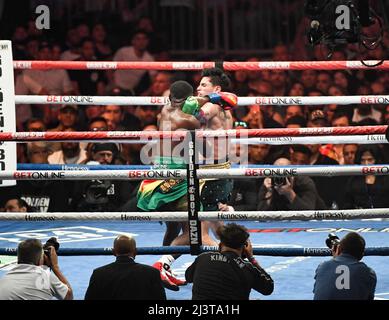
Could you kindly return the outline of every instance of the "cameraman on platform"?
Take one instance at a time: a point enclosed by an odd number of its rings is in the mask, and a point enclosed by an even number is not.
[[[330,234],[326,242],[327,246],[331,247],[333,258],[320,264],[316,270],[314,287],[313,291],[314,295],[314,300],[373,300],[376,286],[377,279],[374,270],[369,267],[364,263],[360,261],[363,257],[366,243],[362,236],[354,232],[350,232],[341,240],[336,236]]]
[[[232,223],[218,227],[217,234],[220,239],[219,252],[206,252],[199,255],[185,273],[185,278],[188,283],[193,283],[192,294],[192,300],[248,300],[252,288],[264,295],[270,295],[274,289],[273,279],[258,263],[253,256],[253,250],[246,227]]]
[[[60,270],[56,251],[55,247],[58,243],[55,238],[51,238],[43,247],[40,240],[36,239],[28,239],[19,243],[17,251],[17,264],[4,275],[0,280],[0,300],[52,300],[54,297],[60,300],[73,300],[73,295],[72,288],[67,280]]]
[[[263,183],[259,191],[259,200],[257,210],[262,211],[294,210],[316,210],[327,209],[323,201],[318,194],[315,184],[310,177],[302,176],[298,176],[296,177],[283,177],[265,178]],[[274,163],[275,166],[288,166],[292,164],[287,158],[279,158]]]

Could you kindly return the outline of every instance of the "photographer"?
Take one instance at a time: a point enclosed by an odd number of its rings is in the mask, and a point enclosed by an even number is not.
[[[274,289],[273,279],[265,270],[261,268],[253,256],[253,251],[248,232],[245,227],[233,223],[221,226],[216,230],[220,239],[219,252],[207,252],[199,255],[190,267],[185,271],[185,278],[188,283],[193,283],[192,296],[192,300],[248,300],[252,288],[257,291],[265,295],[270,295]]]
[[[257,210],[262,211],[285,210],[315,210],[326,209],[325,204],[318,194],[314,183],[311,178],[304,176],[299,176],[295,177],[290,177],[282,178],[284,177],[265,178],[262,186],[259,191],[259,200]],[[274,162],[274,165],[279,166],[287,166],[292,163],[286,158],[280,158]]]
[[[56,251],[54,246],[58,244],[55,239],[51,238],[44,247],[39,239],[28,239],[19,243],[17,253],[17,264],[0,279],[0,300],[50,300],[54,297],[60,300],[73,300],[73,295],[72,288],[67,280],[60,270]]]
[[[333,258],[320,264],[316,270],[315,277],[315,282],[313,291],[314,295],[314,300],[373,300],[377,280],[375,272],[364,263],[360,261],[363,257],[366,243],[364,239],[358,233],[350,232],[340,242],[338,237],[330,235],[326,242],[328,246],[332,249]]]
[[[134,189],[136,184],[130,181],[112,180],[103,180],[93,179],[95,180],[84,181],[80,181],[75,184],[71,205],[72,209],[78,212],[106,212],[119,211],[119,208],[128,201],[131,193]],[[120,157],[121,146],[116,143],[93,143],[90,148],[92,164],[91,162],[86,164],[103,165],[110,165],[115,164]]]

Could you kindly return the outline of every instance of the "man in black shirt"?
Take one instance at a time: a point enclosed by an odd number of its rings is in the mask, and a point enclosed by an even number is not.
[[[249,239],[249,234],[246,228],[234,223],[232,223],[218,228],[217,232],[220,239],[219,252],[209,252],[199,255],[191,266],[186,271],[185,276],[187,283],[193,283],[192,296],[192,300],[248,300],[252,288],[257,291],[265,295],[269,295],[273,292],[274,284],[270,275],[263,269],[259,265],[253,256],[253,249]]]

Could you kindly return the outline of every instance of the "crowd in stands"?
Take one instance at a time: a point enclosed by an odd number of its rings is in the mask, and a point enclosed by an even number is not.
[[[161,43],[164,34],[155,30],[154,22],[150,18],[141,17],[121,36],[122,42],[118,41],[116,35],[108,32],[107,26],[99,22],[90,24],[82,22],[70,27],[63,38],[52,38],[30,24],[17,26],[12,36],[14,60],[116,61],[165,61],[174,60]],[[283,209],[366,208],[389,207],[389,181],[387,176],[343,177],[317,177],[287,180],[288,190],[274,190],[265,179],[249,179],[236,181],[230,205],[237,210],[279,210]],[[202,72],[178,72],[135,70],[128,71],[96,70],[15,70],[15,95],[70,95],[153,96],[168,96],[170,84],[176,80],[186,80],[196,89]],[[229,73],[233,86],[230,91],[239,96],[313,96],[384,95],[389,92],[389,72],[373,70],[319,71],[312,70],[296,71],[271,70],[267,71],[237,71]],[[104,211],[116,210],[136,211],[137,182],[93,181],[83,183],[68,181],[18,181],[16,187],[1,188],[0,208],[7,211],[9,201],[25,201],[30,211],[81,211],[85,210]],[[33,132],[46,131],[74,131],[157,130],[157,117],[162,107],[155,106],[82,105],[16,105],[17,130]],[[239,106],[234,111],[235,128],[262,128],[338,127],[389,124],[389,104],[371,104],[343,105],[330,104],[315,106],[298,105],[282,106]],[[248,149],[248,164],[268,165],[280,160],[282,164],[303,165],[340,165],[389,163],[389,144],[380,144],[368,146],[349,144],[283,146],[251,145]],[[17,145],[18,163],[45,164],[121,164],[136,165],[140,164],[142,144],[99,144],[71,142],[55,143],[36,142]],[[310,60],[323,60],[326,56],[325,48],[319,46],[310,51],[301,47],[301,35],[297,31],[295,46],[291,47],[281,44],[275,46],[271,57],[252,56],[240,57],[221,57],[232,60],[255,61],[285,61],[296,60],[304,56]],[[389,34],[386,30],[382,45],[364,55],[365,59],[388,59]],[[353,46],[349,45],[334,52],[331,60],[347,60],[356,58]],[[274,201],[276,196],[281,196],[283,201]]]

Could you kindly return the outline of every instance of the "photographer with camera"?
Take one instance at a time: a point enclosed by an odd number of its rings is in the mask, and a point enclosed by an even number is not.
[[[258,263],[253,256],[253,251],[247,230],[244,226],[231,223],[217,228],[217,233],[220,240],[218,252],[206,252],[198,256],[193,263],[185,272],[185,278],[188,283],[193,283],[192,294],[192,300],[248,300],[252,288],[264,295],[270,295],[274,289],[274,283],[271,277]]]
[[[332,250],[333,258],[320,264],[316,270],[315,277],[315,282],[313,291],[314,295],[314,300],[373,300],[376,286],[377,279],[374,270],[369,267],[364,263],[360,261],[363,257],[366,244],[364,238],[355,232],[350,232],[340,240],[336,235],[330,234],[326,241],[327,246]]]
[[[136,185],[133,181],[111,180],[104,180],[94,179],[87,181],[78,181],[75,184],[71,203],[71,207],[78,212],[106,212],[119,211],[122,205],[123,205],[128,201],[130,196]],[[91,161],[86,164],[101,165],[108,165],[115,164],[121,153],[121,146],[117,143],[95,143],[90,146],[91,156]]]
[[[56,251],[60,246],[55,238],[50,238],[43,247],[41,240],[35,239],[28,239],[19,243],[17,251],[17,264],[4,275],[0,280],[0,300],[52,300],[54,297],[60,300],[73,300],[73,291],[68,281],[60,270]]]
[[[318,194],[314,182],[310,177],[302,176],[295,177],[281,177],[265,178],[263,183],[259,191],[259,200],[257,210],[262,211],[293,210],[313,210],[326,209],[325,204]],[[291,161],[285,158],[279,158],[274,163],[275,166],[286,166],[291,165]]]

